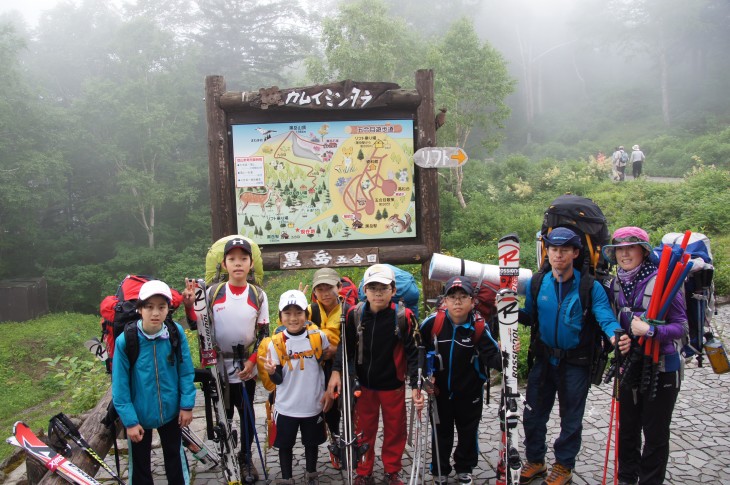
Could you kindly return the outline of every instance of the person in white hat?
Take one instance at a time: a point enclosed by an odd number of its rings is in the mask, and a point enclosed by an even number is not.
[[[632,152],[630,156],[630,160],[632,164],[632,174],[635,179],[641,176],[643,163],[645,160],[645,155],[640,149],[639,145],[637,144],[632,147]]]
[[[382,412],[383,428],[383,443],[380,455],[385,473],[385,483],[392,485],[402,485],[402,459],[407,439],[406,425],[405,380],[409,376],[413,402],[417,410],[423,408],[424,399],[418,389],[418,352],[414,335],[418,327],[418,323],[410,309],[397,306],[391,301],[396,291],[394,272],[389,265],[375,264],[367,269],[364,275],[364,286],[366,301],[358,304],[348,312],[342,338],[347,348],[347,356],[343,356],[342,344],[335,360],[328,390],[331,396],[341,393],[341,377],[344,357],[348,359],[349,369],[355,369],[356,378],[361,387],[361,394],[356,403],[355,434],[364,436],[362,442],[370,445],[362,460],[358,462],[355,485],[368,485],[374,483],[372,474],[375,457],[375,442],[378,431],[379,416]]]
[[[320,361],[329,344],[326,334],[313,325],[308,325],[307,312],[308,305],[306,297],[301,290],[289,290],[282,294],[279,301],[279,317],[285,329],[274,336],[268,344],[264,368],[276,386],[276,436],[274,445],[279,451],[281,474],[279,484],[293,484],[293,450],[300,429],[305,452],[306,484],[319,484],[317,465],[319,445],[327,440],[322,414],[329,409],[332,403],[330,396],[325,390],[325,376]]]
[[[195,400],[194,369],[187,340],[181,326],[174,322],[166,322],[172,299],[172,293],[168,285],[158,280],[151,280],[144,283],[139,290],[137,309],[141,318],[136,322],[137,354],[133,367],[126,350],[132,345],[127,340],[127,331],[122,333],[116,338],[113,362],[112,397],[113,404],[126,430],[129,441],[130,483],[153,483],[150,461],[153,429],[157,429],[162,447],[168,483],[190,484],[190,477],[186,462],[182,458],[181,428],[191,424]],[[172,341],[175,333],[178,341],[174,347]],[[169,329],[168,325],[174,325],[177,332]]]

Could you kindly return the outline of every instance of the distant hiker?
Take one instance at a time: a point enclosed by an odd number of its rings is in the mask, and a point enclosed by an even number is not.
[[[479,423],[482,417],[484,384],[489,375],[489,369],[502,370],[502,358],[499,347],[490,334],[488,326],[481,315],[474,311],[473,293],[474,289],[471,280],[464,276],[456,276],[448,280],[445,285],[444,307],[426,318],[421,326],[421,335],[427,352],[436,351],[438,356],[432,378],[434,385],[433,391],[439,422],[434,428],[438,439],[432,440],[432,460],[430,468],[435,484],[446,484],[452,470],[451,457],[453,449],[454,467],[459,484],[472,484],[472,471],[477,465],[479,453],[478,444]],[[458,437],[458,443],[454,451],[454,426]]]
[[[612,155],[612,161],[614,170],[616,174],[615,176],[615,180],[620,181],[625,181],[625,170],[628,160],[628,154],[624,150],[624,146],[620,146],[615,149]]]
[[[215,344],[220,350],[219,354],[223,359],[228,377],[226,409],[228,419],[232,419],[235,407],[241,420],[241,427],[239,433],[241,441],[241,451],[239,457],[243,479],[249,483],[253,480],[258,480],[258,471],[251,460],[251,448],[254,438],[254,430],[251,419],[246,413],[252,410],[256,384],[257,349],[263,337],[262,332],[268,333],[269,320],[268,299],[263,289],[247,282],[247,277],[253,266],[253,258],[251,244],[241,236],[228,240],[225,246],[222,266],[229,274],[228,282],[209,286],[208,293],[216,340]],[[192,305],[190,294],[193,290],[187,288],[183,294],[189,320],[191,312],[187,310],[188,303]],[[243,400],[246,395],[251,406],[245,406]]]
[[[639,145],[634,145],[632,148],[632,152],[630,158],[632,165],[632,174],[634,178],[638,178],[642,173],[642,166],[645,159],[645,155],[640,149]]]
[[[397,305],[390,300],[396,291],[394,272],[388,265],[376,264],[367,269],[364,275],[365,302],[360,302],[347,313],[344,335],[348,356],[343,356],[341,344],[335,360],[328,390],[331,396],[342,391],[341,377],[343,358],[348,359],[350,369],[355,369],[355,389],[359,383],[362,392],[355,406],[355,433],[363,435],[363,442],[368,444],[369,448],[362,461],[358,463],[355,485],[368,485],[373,483],[372,473],[375,456],[375,442],[378,431],[379,413],[383,415],[383,439],[381,455],[386,481],[389,485],[401,485],[402,458],[407,440],[405,392],[405,379],[409,377],[412,390],[412,399],[417,410],[423,409],[424,398],[418,390],[417,353],[418,324],[411,310],[401,304]]]
[[[285,329],[272,337],[269,343],[264,368],[276,386],[276,436],[274,445],[279,451],[281,478],[277,483],[293,485],[293,452],[298,430],[301,430],[301,438],[305,453],[306,471],[305,480],[308,485],[315,485],[319,483],[317,464],[319,445],[327,441],[323,414],[332,404],[329,394],[325,392],[325,375],[319,360],[330,347],[326,334],[314,325],[309,325],[307,318],[307,299],[302,291],[290,290],[281,295],[279,303],[279,317]]]
[[[168,285],[158,280],[149,280],[140,287],[137,308],[141,318],[137,321],[138,355],[132,370],[126,351],[128,344],[124,332],[117,336],[113,361],[112,397],[114,406],[127,432],[129,444],[130,483],[152,485],[151,458],[152,430],[157,428],[163,452],[167,483],[190,484],[190,476],[181,441],[181,428],[189,425],[192,421],[196,390],[194,383],[194,369],[187,340],[181,337],[177,352],[173,350],[167,325],[165,321],[172,299],[172,294]],[[173,321],[179,335],[184,335],[182,327]]]
[[[544,237],[551,270],[544,275],[534,300],[528,294],[524,309],[520,311],[520,322],[531,325],[533,334],[538,332],[530,351],[536,359],[529,373],[523,422],[525,438],[526,462],[522,469],[520,483],[525,484],[547,475],[546,456],[546,427],[557,393],[560,405],[560,434],[554,443],[555,462],[549,475],[541,484],[558,485],[570,483],[575,465],[575,458],[581,446],[582,423],[590,380],[593,345],[592,330],[588,325],[599,325],[602,332],[614,342],[613,331],[619,328],[611,308],[605,290],[594,280],[590,292],[591,303],[588,312],[584,312],[579,290],[582,278],[590,278],[589,274],[574,271],[573,261],[579,256],[582,245],[580,237],[569,228],[557,227]]]
[[[658,267],[648,258],[652,250],[647,232],[637,227],[622,227],[614,232],[611,245],[603,247],[603,253],[607,260],[618,265],[617,276],[612,280],[609,294],[621,326],[632,339],[619,346],[626,353],[631,347],[631,355],[644,356],[638,341],[641,336],[659,340],[660,350],[658,384],[654,398],[639,391],[640,378],[635,380],[642,367],[640,362],[625,368],[626,372],[621,378],[622,386],[619,414],[618,469],[619,484],[632,484],[638,482],[643,485],[662,485],[664,481],[669,453],[670,424],[674,407],[680,387],[683,361],[676,344],[688,335],[688,327],[684,301],[681,291],[676,294],[661,325],[653,325],[640,318],[644,313],[653,289]],[[642,431],[644,435],[644,444],[642,452]]]

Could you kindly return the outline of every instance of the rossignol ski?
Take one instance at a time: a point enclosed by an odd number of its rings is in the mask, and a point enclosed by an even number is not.
[[[77,426],[63,413],[59,413],[49,420],[49,438],[54,433],[63,440],[70,438],[77,446],[83,450],[90,456],[119,484],[124,485],[126,484],[119,476],[98,454],[81,434]]]
[[[43,463],[46,468],[59,475],[70,483],[81,485],[100,485],[100,483],[63,456],[59,454],[48,445],[40,440],[30,428],[23,421],[19,421],[14,424],[13,433],[14,435],[6,439],[8,443],[25,449],[27,453]]]
[[[496,302],[500,333],[500,341],[502,349],[503,367],[500,414],[500,425],[502,433],[497,471],[497,485],[510,485],[519,483],[522,464],[519,454],[514,444],[514,435],[518,422],[518,401],[521,397],[517,387],[517,357],[516,346],[518,342],[518,315],[519,307],[517,291],[520,260],[520,241],[516,234],[509,234],[498,241],[498,251],[500,278],[500,288],[496,296]]]
[[[200,345],[200,353],[201,365],[210,370],[212,383],[206,389],[211,396],[215,420],[212,427],[208,428],[208,438],[212,440],[218,444],[221,467],[226,481],[230,485],[241,485],[240,470],[235,450],[237,439],[237,433],[232,428],[231,421],[227,419],[225,404],[223,399],[222,382],[225,377],[225,370],[218,364],[217,351],[214,345],[214,330],[209,311],[209,305],[206,282],[202,279],[197,279],[196,283],[194,309],[197,317]]]

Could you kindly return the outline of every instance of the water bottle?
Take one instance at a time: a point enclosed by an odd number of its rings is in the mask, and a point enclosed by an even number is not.
[[[714,372],[717,374],[722,374],[728,372],[730,369],[730,363],[723,345],[720,339],[715,339],[714,337],[710,336],[703,347]]]

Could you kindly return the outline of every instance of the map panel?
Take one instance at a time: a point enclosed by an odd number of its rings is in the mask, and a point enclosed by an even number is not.
[[[346,241],[416,237],[415,196],[413,176],[413,120],[359,120],[357,121],[280,123],[233,125],[232,132],[236,198],[237,226],[239,232],[261,244]]]

